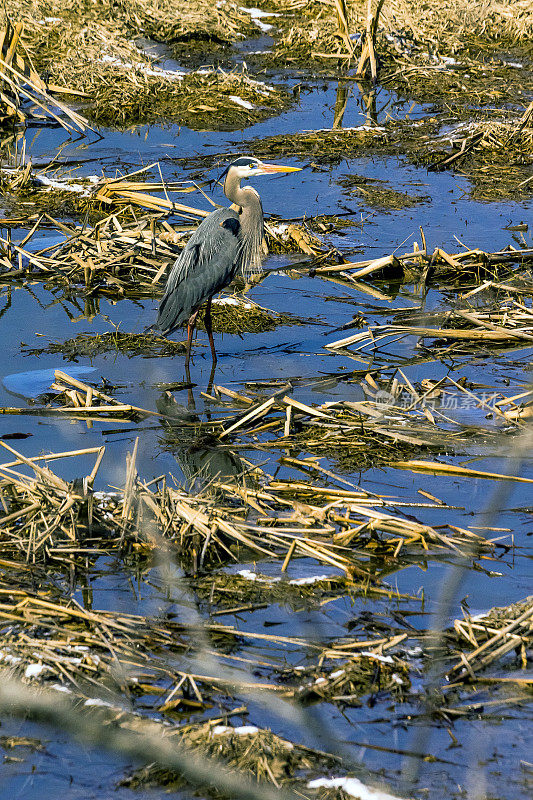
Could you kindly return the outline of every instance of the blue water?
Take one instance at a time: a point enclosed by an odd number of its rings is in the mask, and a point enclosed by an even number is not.
[[[524,218],[525,206],[516,202],[478,203],[469,199],[468,179],[457,173],[429,173],[396,157],[364,157],[318,171],[306,160],[287,159],[304,170],[294,175],[256,181],[266,213],[289,217],[333,214],[360,203],[341,189],[337,180],[351,172],[388,181],[397,189],[412,184],[431,201],[412,209],[387,213],[361,208],[364,222],[334,241],[357,260],[411,250],[423,227],[430,251],[435,245],[453,251],[459,241],[494,252],[513,242],[505,227]],[[352,372],[372,365],[370,350],[353,357],[324,350],[325,344],[347,334],[334,332],[360,311],[370,323],[384,324],[396,309],[418,305],[410,285],[380,302],[357,289],[304,275],[295,279],[280,269],[292,261],[288,256],[270,256],[264,264],[270,275],[249,295],[264,307],[312,320],[313,324],[282,327],[262,335],[217,336],[216,383],[245,392],[247,382],[270,380],[293,382],[295,398],[308,404],[338,399],[361,400],[361,388],[348,380]],[[33,348],[85,332],[96,334],[114,329],[138,333],[154,320],[157,301],[100,301],[97,315],[90,319],[70,301],[38,284],[11,287],[10,306],[0,319],[2,358],[0,362],[0,405],[14,405],[13,394],[31,398],[47,390],[56,367],[97,382],[101,376],[117,386],[116,399],[153,409],[160,393],[155,383],[185,380],[183,358],[128,358],[116,352],[69,364],[56,355],[22,356],[21,343]],[[79,175],[125,172],[158,160],[165,180],[185,180],[190,175],[179,160],[187,157],[245,152],[251,138],[331,126],[337,87],[335,81],[310,81],[296,108],[239,132],[194,131],[178,126],[141,126],[128,133],[102,129],[103,139],[66,144],[61,157],[81,159]],[[153,423],[84,422],[22,416],[0,416],[0,434],[31,434],[15,444],[24,455],[106,445],[106,457],[99,472],[97,488],[125,483],[125,456],[139,433],[138,471],[147,480],[166,472],[183,479],[176,457],[161,449],[162,429],[153,430]],[[46,752],[30,755],[23,763],[4,766],[0,790],[0,800],[30,800],[62,794],[67,798],[125,798],[141,796],[115,786],[126,766],[119,760],[81,748],[53,732],[11,721],[8,728],[47,738]],[[450,795],[467,782],[469,764],[488,758],[497,748],[499,775],[485,772],[496,795],[508,799],[524,797],[518,760],[528,757],[527,711],[515,706],[495,721],[466,718],[457,722],[453,732],[462,745],[452,751],[446,724],[434,726],[433,750],[454,765],[424,765],[423,780]],[[491,520],[492,527],[506,529],[486,535],[513,537],[517,552],[483,564],[494,575],[469,570],[451,610],[451,620],[460,614],[460,601],[466,598],[472,614],[522,599],[531,591],[531,515],[515,509],[533,504],[530,485],[510,484],[503,508]],[[492,481],[436,477],[389,469],[373,469],[347,477],[373,491],[413,500],[421,488],[460,509],[406,509],[427,524],[479,525],[494,485]],[[420,713],[416,708],[378,704],[375,709],[326,710],[330,729],[368,769],[398,770],[401,757],[366,748],[370,743],[409,751],[412,727],[404,724],[406,715]],[[328,636],[341,636],[359,612],[393,613],[393,602],[359,599],[353,604],[343,597],[328,604],[318,624],[315,614],[274,605],[265,610],[220,618],[245,630],[266,630],[274,622],[280,635],[296,635],[314,625],[324,626]],[[454,370],[436,360],[403,367],[410,382],[449,374],[500,388],[504,376],[510,396],[530,381],[531,347],[522,347],[510,353],[458,364]],[[137,585],[117,561],[102,559],[93,578],[93,607],[153,614],[168,605],[155,571]],[[428,626],[427,613],[435,609],[448,564],[431,561],[392,572],[387,581],[393,588],[419,596],[418,613],[408,618],[415,629]],[[513,466],[512,439],[473,448],[460,462],[481,470],[505,472],[508,465],[525,477],[533,477],[531,458]],[[202,332],[195,343],[191,371],[196,409],[201,416],[212,363]],[[53,157],[66,138],[62,130],[45,128],[36,136],[28,134],[28,156],[42,164]],[[379,356],[383,365],[416,357],[416,339],[407,337]],[[278,467],[279,450],[245,453],[268,472]],[[346,127],[361,124],[363,116],[355,87],[343,120]],[[291,578],[324,573],[324,568],[306,560],[291,563]],[[272,725],[278,733],[299,734],[261,708],[252,722]],[[244,644],[243,655],[269,655],[269,645]],[[81,456],[76,462],[76,475],[91,471],[94,456]],[[52,467],[61,477],[72,480],[72,463],[58,461]],[[428,307],[446,306],[447,300],[434,290],[428,298]],[[481,412],[467,412],[462,421],[488,425]],[[210,208],[203,196],[190,194],[186,202],[202,208]],[[278,575],[279,565],[258,564],[260,570]],[[310,731],[308,744],[319,747],[325,744]],[[186,391],[174,393],[179,403],[188,404]],[[278,477],[301,475],[283,466]],[[1,285],[0,308],[7,299],[8,289]],[[408,106],[397,103],[395,113],[406,113]],[[382,91],[380,102],[397,101]],[[34,247],[50,243],[43,234]],[[164,792],[154,791],[142,796],[160,797]],[[417,106],[412,118],[427,111]],[[26,234],[14,230],[14,242]],[[283,659],[272,645],[270,655]],[[217,189],[212,198],[224,200]],[[323,378],[332,377],[324,389]]]

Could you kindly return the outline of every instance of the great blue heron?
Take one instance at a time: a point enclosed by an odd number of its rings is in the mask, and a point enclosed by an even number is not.
[[[253,157],[240,157],[233,161],[224,172],[224,193],[233,205],[229,208],[217,209],[204,218],[175,262],[169,275],[164,294],[159,307],[157,326],[165,335],[169,335],[187,321],[188,338],[185,365],[189,364],[192,336],[200,306],[207,301],[204,320],[214,363],[216,359],[211,320],[211,304],[213,296],[231,282],[239,271],[244,274],[257,271],[265,254],[263,209],[259,195],[252,187],[241,188],[241,181],[255,176],[297,171],[301,168],[264,163]]]

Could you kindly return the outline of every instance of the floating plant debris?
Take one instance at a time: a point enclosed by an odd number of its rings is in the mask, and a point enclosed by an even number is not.
[[[507,607],[491,609],[487,614],[473,616],[465,612],[464,620],[456,620],[454,624],[454,634],[459,646],[466,644],[472,648],[469,652],[461,652],[459,661],[448,673],[448,680],[454,683],[467,680],[475,681],[482,677],[479,673],[485,670],[514,651],[522,668],[526,668],[527,663],[526,648],[530,646],[533,640],[531,621],[533,617],[533,596]],[[509,675],[501,678],[501,682],[517,680],[518,685],[522,681],[524,687],[533,686],[533,679],[526,677]],[[498,677],[493,680],[498,683]]]
[[[532,794],[525,728],[530,721],[532,602],[520,588],[527,570],[531,483],[533,243],[526,204],[531,192],[532,136],[531,3],[523,0],[475,3],[432,0],[272,0],[260,10],[224,0],[172,0],[84,0],[73,10],[59,0],[7,0],[1,13],[0,116],[0,326],[5,353],[0,438],[0,698],[7,794],[26,781],[32,749],[43,750],[30,778],[37,793],[74,761],[70,734],[113,753],[95,778],[72,768],[73,792],[123,796],[152,786],[238,800],[440,797],[489,789],[504,800]],[[203,335],[189,369],[183,369],[183,345],[148,328],[172,262],[222,194],[211,182],[239,154],[270,160],[287,157],[304,170],[291,181],[263,189],[266,240],[273,255],[252,286],[239,281],[213,304],[214,328],[234,335],[213,371]],[[41,721],[56,727],[53,745],[35,738]],[[132,766],[117,775],[116,752]],[[11,735],[14,716],[22,719],[21,737]]]
[[[4,5],[3,16],[8,20],[22,20],[14,30],[20,34],[23,20],[24,52],[40,74],[46,74],[52,91],[82,99],[86,115],[96,123],[124,127],[162,120],[176,120],[198,128],[210,125],[219,129],[222,119],[227,130],[235,129],[278,112],[289,104],[290,98],[285,92],[249,77],[246,71],[214,69],[183,70],[176,64],[170,69],[158,66],[137,40],[146,37],[171,44],[177,53],[198,36],[202,49],[208,41],[221,44],[231,42],[254,28],[249,16],[228,0],[216,6],[204,0],[185,3],[177,18],[170,0],[152,0],[148,3],[129,0],[118,9],[110,0],[79,4],[75,9],[66,9],[63,2],[32,2],[28,0],[8,0]],[[82,117],[49,97],[39,78],[38,96],[44,95],[49,106],[59,105],[82,130],[88,125]]]
[[[195,495],[158,481],[149,485],[141,483],[135,474],[136,446],[127,468],[128,480],[124,494],[103,495],[100,503],[91,490],[104,453],[105,447],[28,459],[2,441],[1,446],[15,456],[15,461],[0,465],[1,487],[5,499],[5,510],[0,522],[9,536],[2,548],[6,555],[30,553],[33,562],[61,561],[75,557],[78,540],[84,553],[87,535],[94,541],[95,532],[100,530],[103,548],[118,538],[145,549],[155,545],[144,540],[143,530],[155,522],[194,570],[206,561],[223,561],[234,547],[280,560],[285,570],[291,558],[309,557],[338,570],[350,579],[379,585],[379,577],[368,559],[375,551],[399,556],[419,550],[427,557],[431,552],[436,557],[443,552],[479,552],[494,549],[482,536],[466,529],[432,527],[387,511],[388,506],[421,507],[421,502],[408,503],[369,494],[363,489],[346,490],[331,486],[320,488],[293,481],[280,481],[264,477],[261,486],[255,489],[237,476],[232,482],[211,481],[219,492],[217,504],[210,493]],[[78,484],[72,486],[38,462],[94,453],[98,454],[93,470]],[[94,391],[93,406],[77,405],[72,413],[93,416],[100,412],[95,400],[103,399],[102,413],[144,416],[150,414],[133,406],[122,406]],[[12,467],[23,464],[34,472],[33,477],[27,477]],[[81,383],[71,378],[70,383],[80,388]],[[351,550],[356,542],[358,551],[354,555]],[[443,505],[432,504],[444,511]]]

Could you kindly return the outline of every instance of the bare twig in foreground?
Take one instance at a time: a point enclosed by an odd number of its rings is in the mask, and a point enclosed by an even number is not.
[[[445,633],[453,607],[456,602],[469,565],[469,558],[475,557],[474,544],[471,544],[473,549],[468,557],[462,556],[450,567],[442,583],[431,627],[431,637],[427,647],[434,655],[425,683],[426,711],[429,715],[433,712],[432,699],[445,679],[446,669],[444,662],[438,655],[443,653]],[[510,482],[501,479],[490,496],[481,516],[480,525],[489,528],[493,519],[504,506],[510,490]],[[533,446],[533,429],[526,429],[517,441],[514,451],[514,459],[509,465],[509,472],[518,470],[523,460],[531,453]],[[415,733],[411,747],[411,752],[420,752],[429,749],[431,734],[430,725],[421,725]],[[418,781],[421,766],[420,761],[409,756],[404,760],[403,777],[406,785],[412,786]]]
[[[54,726],[75,736],[86,744],[101,747],[116,754],[147,763],[154,762],[165,768],[179,772],[192,785],[200,787],[213,787],[219,792],[238,800],[292,800],[297,796],[285,790],[276,790],[243,777],[230,770],[217,760],[204,758],[180,744],[162,736],[160,730],[154,723],[137,721],[136,731],[114,724],[114,711],[110,709],[87,710],[55,692],[37,691],[20,682],[10,678],[4,673],[0,682],[0,712]]]

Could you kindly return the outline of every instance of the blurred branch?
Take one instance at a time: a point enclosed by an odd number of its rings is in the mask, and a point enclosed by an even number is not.
[[[122,727],[116,709],[91,708],[87,710],[74,701],[58,693],[30,687],[2,672],[0,684],[0,712],[52,726],[62,731],[73,735],[80,741],[91,746],[102,748],[114,754],[145,763],[155,763],[164,768],[178,772],[182,777],[195,787],[209,787],[236,800],[296,800],[296,794],[285,790],[277,790],[241,775],[217,760],[205,757],[175,741],[171,741],[162,731],[158,723],[134,716],[135,729]],[[132,715],[127,715],[126,724],[130,725]]]
[[[242,662],[238,670],[221,662],[214,653],[205,628],[205,621],[198,611],[195,598],[189,587],[189,583],[181,568],[177,564],[167,541],[158,531],[155,519],[149,522],[145,519],[142,533],[148,540],[158,543],[153,553],[154,565],[158,569],[170,599],[174,602],[179,603],[182,614],[180,621],[189,628],[192,638],[195,642],[195,652],[190,654],[190,663],[201,672],[221,681],[232,691],[238,692],[241,697],[259,705],[286,722],[312,733],[316,741],[341,757],[344,763],[352,768],[360,766],[359,762],[350,755],[347,748],[336,740],[326,714],[321,710],[308,708],[286,698],[280,697],[266,686],[263,690],[251,689],[249,684],[256,682],[249,666]],[[318,642],[320,626],[318,624],[313,628],[314,640]]]
[[[446,682],[447,662],[440,656],[444,650],[446,630],[463,581],[468,573],[472,559],[478,555],[477,549],[471,543],[468,548],[449,569],[443,581],[436,605],[429,639],[426,648],[426,653],[431,653],[431,667],[428,672],[424,689],[425,711],[429,718],[435,709],[433,705],[436,694],[440,693],[442,685]],[[501,480],[496,485],[481,516],[479,526],[489,528],[494,518],[504,506],[512,487],[509,482]],[[518,475],[523,459],[533,450],[533,428],[528,428],[515,441],[513,446],[514,458],[510,460],[506,475]],[[414,752],[430,752],[431,729],[429,723],[419,727],[416,731],[410,750]],[[403,779],[411,786],[418,780],[422,762],[419,758],[407,757],[403,766]]]

